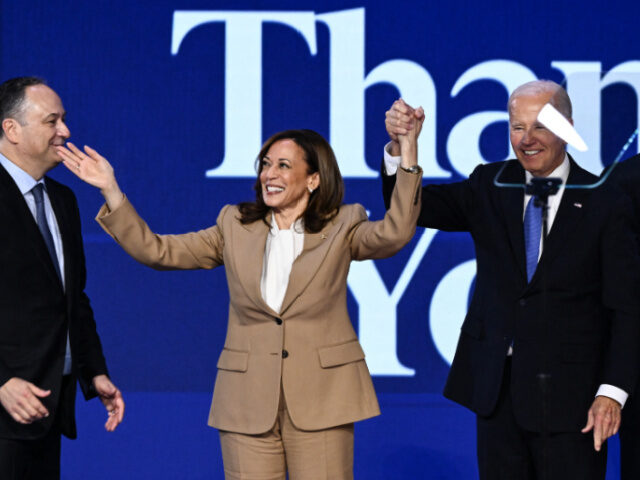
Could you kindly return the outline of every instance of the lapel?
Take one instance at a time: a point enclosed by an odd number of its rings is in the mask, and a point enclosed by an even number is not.
[[[35,254],[45,268],[52,281],[62,288],[53,263],[41,233],[33,216],[21,192],[7,171],[0,164],[0,199],[6,206],[7,214],[14,220],[6,224],[13,224],[18,236],[21,231]]]
[[[260,286],[264,257],[267,236],[270,228],[262,221],[258,221],[244,225],[237,221],[239,235],[234,236],[233,246],[230,251],[234,262],[236,274],[240,284],[247,294],[247,298],[251,299],[258,308],[265,311],[271,315],[277,317],[278,313],[273,311],[266,303],[263,299]]]
[[[336,224],[337,215],[319,232],[315,233],[309,233],[305,232],[303,250],[293,263],[288,285],[287,290],[282,305],[280,314],[284,314],[293,303],[305,290],[310,282],[318,271],[327,254],[328,250],[340,228],[341,224]]]
[[[303,293],[324,259],[335,235],[340,229],[334,219],[326,225],[324,229],[317,233],[305,233],[303,250],[293,263],[287,288],[280,313],[273,311],[263,299],[260,286],[266,242],[269,228],[264,222],[259,221],[246,225],[238,224],[241,232],[234,240],[232,249],[235,269],[239,281],[248,296],[257,307],[271,315],[277,317],[283,315],[298,297]]]
[[[503,218],[505,219],[508,236],[512,251],[516,262],[522,274],[524,279],[526,279],[526,260],[524,238],[523,219],[524,197],[524,188],[508,188],[504,187],[499,189],[499,194],[503,209]],[[499,179],[502,183],[520,184],[524,185],[525,181],[525,175],[524,170],[517,161],[513,160],[508,162],[504,170]]]
[[[582,218],[584,211],[588,208],[587,204],[591,191],[587,189],[566,188],[563,195],[551,229],[547,236],[542,254],[540,258],[539,265],[543,262],[547,265],[551,265],[553,258],[557,257],[565,246],[571,244],[570,238],[575,231],[578,221]],[[597,178],[577,165],[570,156],[570,171],[567,181],[567,185],[589,184],[595,182]],[[541,268],[537,268],[532,279],[531,283],[533,283],[539,275]]]

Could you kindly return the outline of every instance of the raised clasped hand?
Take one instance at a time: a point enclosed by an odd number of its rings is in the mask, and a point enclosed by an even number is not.
[[[408,104],[401,98],[394,102],[389,110],[385,114],[385,126],[390,139],[396,143],[399,139],[398,135],[405,135],[412,131],[415,133],[416,137],[419,135],[425,118],[424,110],[420,107],[415,109]]]

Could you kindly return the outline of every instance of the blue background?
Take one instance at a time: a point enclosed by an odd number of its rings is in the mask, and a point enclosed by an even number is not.
[[[447,159],[446,138],[459,119],[482,110],[504,110],[508,94],[497,82],[477,81],[452,99],[450,89],[467,69],[486,60],[504,59],[523,63],[539,77],[563,81],[562,73],[550,66],[552,61],[598,61],[606,71],[623,62],[638,60],[636,19],[640,17],[640,2],[542,2],[292,1],[121,1],[0,0],[1,41],[0,78],[34,74],[44,77],[63,99],[74,143],[93,145],[113,163],[121,186],[154,230],[173,234],[212,225],[222,205],[252,199],[252,178],[206,178],[204,172],[221,164],[225,149],[225,27],[221,22],[200,26],[185,37],[177,55],[170,54],[173,16],[175,10],[248,10],[333,12],[353,8],[365,8],[365,74],[386,60],[402,58],[418,63],[431,74],[437,90],[437,161],[452,177],[425,181],[461,180]],[[79,198],[89,275],[87,289],[93,305],[112,378],[124,392],[128,407],[125,421],[113,435],[102,430],[106,415],[99,402],[78,402],[79,441],[63,443],[62,478],[223,479],[217,432],[206,425],[217,357],[224,341],[228,293],[223,270],[190,272],[154,272],[128,258],[92,220],[101,202],[100,194],[60,167],[51,176],[71,186]],[[356,477],[371,479],[475,479],[474,415],[440,396],[449,366],[430,338],[428,310],[436,285],[448,271],[475,256],[469,235],[438,233],[398,305],[397,357],[416,372],[413,377],[374,376],[383,415],[356,425]],[[286,128],[313,128],[329,138],[329,29],[317,22],[318,53],[313,57],[302,37],[292,28],[272,23],[262,25],[262,138]],[[609,163],[636,125],[637,100],[632,89],[619,88],[603,93],[602,128],[602,164]],[[399,94],[392,84],[369,87],[365,96],[365,152],[369,167],[377,171],[385,142],[384,113]],[[364,203],[374,219],[384,215],[379,179],[346,178],[346,202]],[[508,156],[505,121],[486,127],[479,143],[485,160],[500,160]],[[415,240],[393,259],[375,262],[388,289],[392,290],[415,244]],[[611,442],[608,479],[619,479],[617,438]],[[358,318],[358,302],[350,295],[351,318]]]

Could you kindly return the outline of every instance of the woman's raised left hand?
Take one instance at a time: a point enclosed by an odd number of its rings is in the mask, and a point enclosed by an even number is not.
[[[62,158],[65,166],[79,178],[89,184],[99,188],[107,203],[110,209],[113,210],[120,204],[123,198],[123,194],[120,189],[116,180],[114,170],[110,163],[96,151],[88,146],[84,146],[84,152],[79,149],[71,142],[67,142],[66,146],[58,146],[56,149]]]

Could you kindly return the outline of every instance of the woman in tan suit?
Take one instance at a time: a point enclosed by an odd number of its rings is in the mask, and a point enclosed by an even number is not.
[[[92,149],[58,148],[66,166],[84,180],[100,189],[106,200],[96,220],[135,260],[157,269],[192,269],[225,266],[230,298],[227,337],[217,364],[218,370],[208,425],[219,429],[226,479],[285,480],[287,471],[291,480],[333,479],[353,479],[353,423],[380,414],[365,357],[347,313],[347,277],[350,261],[390,257],[403,247],[413,236],[420,205],[421,171],[417,164],[416,131],[401,138],[402,160],[390,209],[382,221],[370,222],[362,205],[342,205],[343,183],[333,151],[323,137],[310,130],[289,130],[270,137],[259,152],[255,202],[224,206],[213,227],[181,235],[157,235],[152,232],[120,190],[109,162]]]

